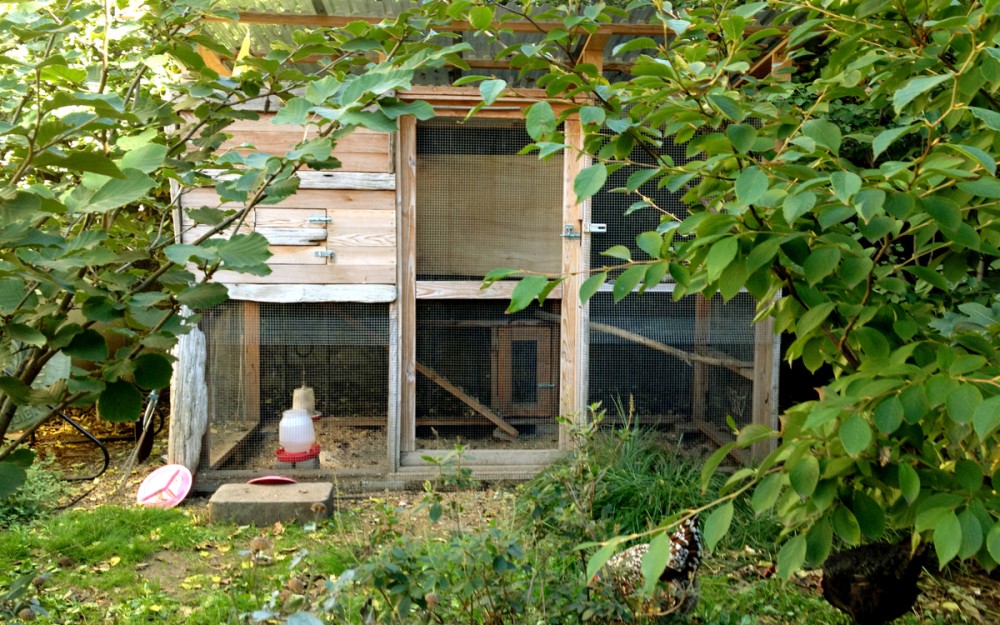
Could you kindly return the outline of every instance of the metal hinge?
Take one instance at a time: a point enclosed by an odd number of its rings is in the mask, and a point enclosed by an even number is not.
[[[539,383],[537,384],[537,388],[542,389],[553,389],[557,386],[555,385],[557,384],[549,382],[551,383]]]
[[[314,256],[319,257],[323,257],[335,259],[336,255],[334,251],[328,250],[318,250],[314,252]]]
[[[308,222],[312,224],[321,223],[329,223],[333,220],[331,217],[323,215],[313,215],[308,217]]]

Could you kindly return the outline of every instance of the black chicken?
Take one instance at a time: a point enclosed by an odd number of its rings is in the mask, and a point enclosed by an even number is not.
[[[857,625],[881,625],[897,618],[910,611],[918,595],[917,583],[923,566],[925,546],[921,545],[915,552],[907,540],[896,544],[880,543],[865,545],[832,554],[823,565],[822,591],[824,597],[830,604],[851,616]]]
[[[688,612],[697,604],[699,597],[697,571],[701,561],[701,536],[698,526],[698,515],[684,520],[670,536],[670,554],[666,567],[660,577],[660,582],[654,594],[652,603],[641,605],[642,611],[657,615]],[[641,566],[642,559],[649,548],[648,542],[634,546],[612,557],[598,576],[602,578],[606,575],[616,593],[628,601],[634,602],[636,593],[643,585]]]

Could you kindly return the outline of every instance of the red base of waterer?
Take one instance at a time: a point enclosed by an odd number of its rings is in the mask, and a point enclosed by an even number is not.
[[[304,452],[294,452],[296,453],[286,452],[281,446],[276,450],[275,455],[280,462],[293,463],[314,459],[320,454],[320,446],[317,444],[313,444],[309,450]]]

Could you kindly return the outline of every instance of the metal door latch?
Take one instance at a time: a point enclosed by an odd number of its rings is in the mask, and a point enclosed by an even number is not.
[[[314,252],[314,256],[318,257],[322,257],[334,259],[336,258],[336,253],[331,250],[318,250]]]
[[[308,222],[311,224],[326,224],[331,222],[332,218],[328,216],[322,215],[313,215],[308,217]]]
[[[574,226],[571,224],[566,224],[562,233],[560,236],[564,238],[573,239],[577,239],[581,237],[581,233],[574,230]]]
[[[600,233],[600,234],[607,233],[607,225],[602,223],[584,223],[584,232],[593,234]]]

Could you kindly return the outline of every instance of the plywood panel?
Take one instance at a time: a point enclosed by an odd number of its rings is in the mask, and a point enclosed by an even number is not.
[[[315,138],[317,129],[313,126],[308,127],[272,124],[272,115],[261,115],[260,120],[236,120],[225,131],[234,136],[219,147],[220,152],[234,150],[242,154],[261,152],[269,154],[284,154],[296,144],[302,141]],[[391,135],[359,128],[350,134],[338,140],[332,155],[340,160],[344,171],[363,172],[392,172],[391,155]],[[245,144],[251,144],[253,148],[241,147]]]
[[[544,272],[558,273],[560,269],[562,160],[540,161],[533,156],[455,155],[422,155],[417,165],[417,186],[421,215],[417,230],[417,272],[424,275],[457,276],[478,276],[500,267],[521,268]]]

